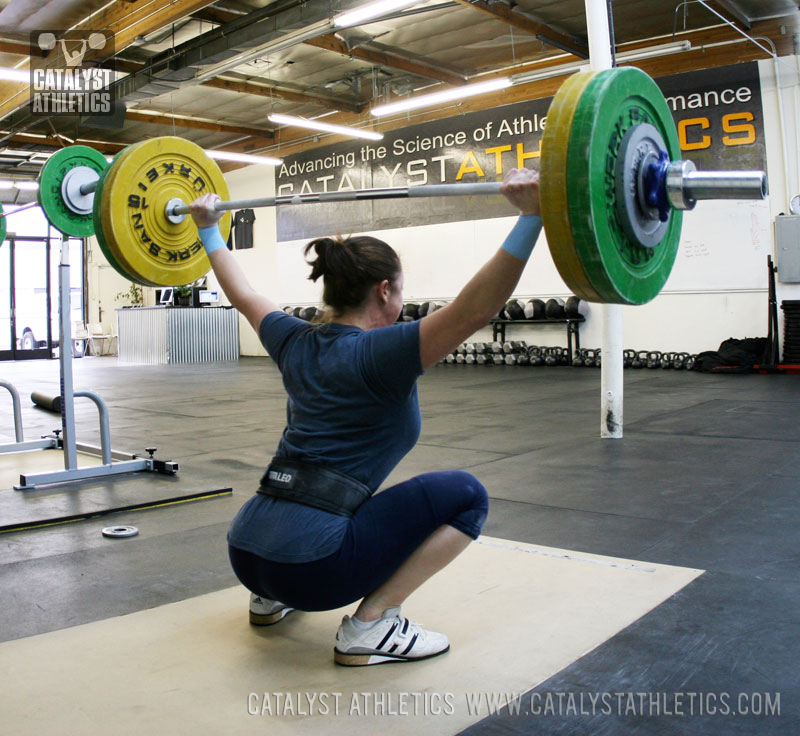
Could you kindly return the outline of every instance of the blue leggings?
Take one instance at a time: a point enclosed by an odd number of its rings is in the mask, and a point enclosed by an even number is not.
[[[258,595],[285,603],[300,610],[311,611],[333,610],[359,600],[377,588],[440,526],[448,524],[474,539],[479,535],[488,512],[488,495],[482,484],[471,474],[461,471],[444,471],[421,475],[387,489],[373,496],[361,505],[352,518],[338,551],[322,559],[303,563],[285,563],[269,561],[257,555],[229,546],[229,555],[234,572],[245,587]]]

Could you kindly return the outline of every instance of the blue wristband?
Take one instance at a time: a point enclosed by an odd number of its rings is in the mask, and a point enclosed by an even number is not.
[[[200,238],[206,252],[209,256],[214,251],[220,249],[227,249],[227,245],[223,239],[218,227],[215,223],[214,225],[198,229]]]
[[[542,221],[541,217],[534,215],[522,215],[506,238],[502,246],[503,249],[513,256],[523,261],[528,261],[542,228]]]

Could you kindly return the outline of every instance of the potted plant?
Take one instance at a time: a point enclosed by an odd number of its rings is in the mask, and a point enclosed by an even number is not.
[[[117,293],[115,300],[129,302],[123,306],[123,308],[130,306],[137,307],[143,305],[143,292],[142,287],[134,283],[131,283],[129,289],[126,291]]]
[[[184,286],[176,287],[174,291],[175,297],[175,304],[178,306],[191,306],[192,296],[192,288],[187,285]]]

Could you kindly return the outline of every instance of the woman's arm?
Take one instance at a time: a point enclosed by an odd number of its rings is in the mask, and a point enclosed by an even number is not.
[[[230,302],[248,321],[258,333],[263,317],[279,308],[276,303],[255,291],[249,283],[244,273],[222,238],[217,223],[224,213],[213,209],[214,202],[220,199],[217,194],[205,194],[190,204],[191,213],[200,233],[201,240],[208,255],[214,273],[222,289]]]
[[[519,208],[521,217],[503,245],[464,287],[453,302],[422,319],[420,323],[420,356],[423,369],[431,367],[492,319],[499,311],[513,292],[526,265],[541,228],[538,172],[527,169],[512,169],[504,179],[501,191],[513,205]]]

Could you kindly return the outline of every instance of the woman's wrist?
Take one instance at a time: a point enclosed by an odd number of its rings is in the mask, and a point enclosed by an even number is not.
[[[207,254],[210,255],[213,251],[221,249],[227,249],[227,245],[223,239],[216,222],[208,226],[198,228],[200,239]]]
[[[542,226],[542,221],[540,215],[528,214],[521,215],[515,225],[504,241],[501,248],[513,256],[523,261],[527,261],[531,254],[540,233]]]

